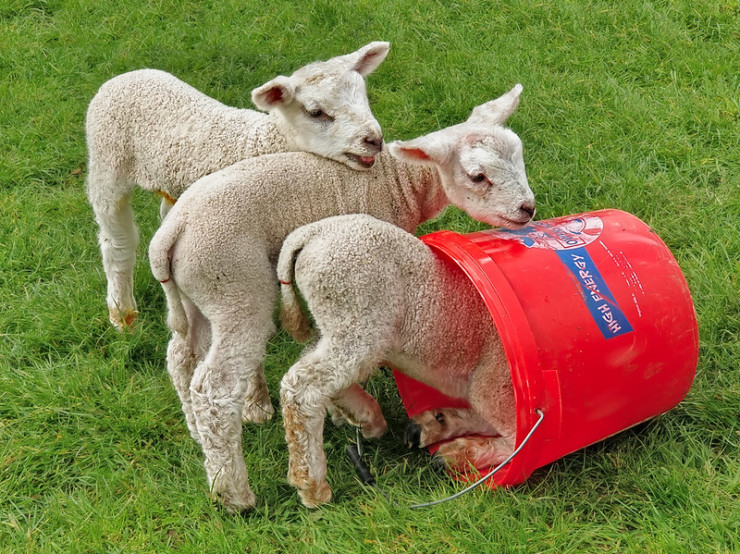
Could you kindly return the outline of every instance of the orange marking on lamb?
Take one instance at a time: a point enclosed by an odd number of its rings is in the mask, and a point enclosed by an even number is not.
[[[166,192],[165,191],[157,190],[156,194],[162,197],[167,202],[171,205],[174,205],[176,202],[176,198],[173,197]]]

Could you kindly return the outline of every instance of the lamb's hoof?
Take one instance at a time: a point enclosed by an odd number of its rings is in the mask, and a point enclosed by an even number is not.
[[[332,492],[330,486],[325,480],[319,483],[313,483],[306,488],[297,490],[298,491],[302,504],[308,508],[316,508],[322,504],[330,502],[332,499]]]
[[[228,512],[233,513],[242,513],[253,509],[256,505],[257,500],[255,494],[250,490],[237,495],[227,492],[213,493],[213,499],[219,501]]]
[[[138,310],[127,310],[122,312],[116,307],[109,307],[109,320],[114,327],[119,331],[123,332],[131,329],[138,314]]]
[[[258,402],[250,401],[248,398],[242,410],[242,423],[252,423],[261,424],[270,420],[274,413],[274,409],[268,396],[267,399]]]
[[[436,454],[432,456],[431,465],[432,469],[437,472],[442,473],[447,470],[447,464],[445,460],[442,456]]]

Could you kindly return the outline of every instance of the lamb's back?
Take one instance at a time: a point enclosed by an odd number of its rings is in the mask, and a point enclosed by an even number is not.
[[[355,171],[342,164],[309,153],[293,152],[261,156],[244,160],[201,179],[184,192],[170,215],[187,218],[188,222],[186,232],[203,236],[225,235],[235,240],[251,243],[261,240],[274,264],[285,236],[297,227],[335,215],[354,213],[365,213],[413,231],[419,222],[417,216],[404,213],[403,202],[398,202],[401,186],[395,163],[388,154],[382,154],[376,167],[369,171]]]
[[[200,177],[258,152],[253,153],[254,134],[269,123],[269,116],[254,110],[229,107],[197,90],[169,73],[152,69],[143,69],[120,75],[103,84],[88,108],[86,127],[91,155],[105,155],[106,151],[119,158],[124,158],[134,180],[147,190],[163,190],[177,198],[188,185]]]
[[[462,397],[471,374],[497,337],[491,318],[473,283],[455,263],[434,251],[415,236],[391,224],[363,215],[349,215],[325,219],[301,228],[294,233],[307,239],[295,262],[295,281],[322,333],[352,334],[353,325],[358,336],[375,337],[389,365],[430,384],[430,379],[444,381],[447,390]]]

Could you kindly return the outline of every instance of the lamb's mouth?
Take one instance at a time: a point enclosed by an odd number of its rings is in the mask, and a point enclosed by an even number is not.
[[[510,219],[499,215],[498,218],[502,222],[502,226],[511,229],[516,230],[520,229],[524,227],[532,221],[532,218],[524,220],[518,220],[520,221]]]
[[[360,166],[367,169],[371,168],[374,164],[376,159],[375,156],[362,156],[354,154],[348,153],[347,152],[346,156]]]

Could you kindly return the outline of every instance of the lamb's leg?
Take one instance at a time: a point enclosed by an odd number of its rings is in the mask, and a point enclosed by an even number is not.
[[[497,346],[492,354],[486,357],[489,361],[482,365],[472,376],[468,389],[468,400],[472,408],[499,433],[500,437],[493,437],[481,444],[465,443],[464,439],[456,446],[454,456],[458,456],[459,449],[464,447],[469,460],[476,466],[481,467],[494,463],[498,463],[512,453],[515,446],[516,436],[516,407],[510,370],[502,349]],[[449,456],[453,456],[452,449]]]
[[[267,384],[264,373],[264,369],[261,364],[257,371],[253,374],[248,386],[242,411],[241,418],[242,422],[263,423],[271,419],[274,411],[269,394],[269,390]]]
[[[130,191],[126,190],[125,194],[116,189],[117,182],[113,178],[101,177],[91,171],[88,190],[90,199],[99,228],[99,241],[105,273],[107,278],[107,301],[110,322],[119,330],[124,330],[133,323],[138,314],[133,293],[133,275],[138,234],[130,201]]]
[[[348,421],[352,424],[361,428],[362,433],[365,438],[378,438],[384,434],[387,429],[387,424],[384,418],[380,407],[376,400],[358,384],[354,383],[342,391],[332,399],[328,408],[330,414],[335,425],[341,425],[344,421]]]
[[[230,511],[242,511],[252,508],[257,501],[249,486],[246,466],[243,458],[239,409],[245,386],[244,380],[239,378],[237,369],[217,359],[211,361],[208,357],[196,367],[191,386],[191,400],[200,441],[205,457],[205,467],[212,498],[217,499]]]
[[[233,306],[234,311],[220,314],[219,318],[209,317],[211,324],[212,344],[204,360],[196,367],[190,387],[191,400],[198,432],[205,457],[205,467],[212,496],[219,499],[229,511],[241,511],[254,507],[256,500],[249,486],[247,472],[242,450],[241,414],[245,398],[254,375],[261,367],[265,354],[267,341],[274,331],[272,319],[272,302],[268,301],[265,306]]]
[[[190,387],[195,366],[197,362],[196,356],[187,338],[174,331],[167,348],[167,370],[180,399],[182,408],[190,434],[197,442],[201,442],[198,432],[191,402]]]
[[[326,460],[323,448],[323,429],[325,411],[332,395],[322,386],[328,384],[313,370],[321,366],[323,360],[313,351],[304,355],[290,368],[281,381],[281,404],[286,437],[289,453],[289,464],[288,479],[290,484],[296,487],[303,504],[312,509],[332,499],[332,491],[326,479]]]
[[[194,306],[187,299],[183,298],[183,304],[187,317],[188,327],[186,336],[174,331],[168,346],[167,359],[167,369],[180,400],[190,434],[200,444],[200,440],[193,411],[190,393],[190,387],[195,366],[205,355],[210,344],[210,331],[208,323]]]
[[[361,325],[356,327],[362,331],[354,334],[340,322],[343,340],[332,341],[328,332],[311,351],[307,351],[288,371],[281,381],[281,403],[289,453],[288,481],[297,488],[302,502],[305,506],[312,508],[331,500],[332,492],[326,478],[326,460],[323,448],[323,431],[326,409],[334,399],[349,400],[357,393],[358,389],[349,387],[368,376],[379,360],[372,359],[373,345],[377,343],[379,352],[384,351],[384,346],[377,337],[372,337]],[[361,421],[367,416],[360,410],[352,409],[353,414]],[[367,413],[371,420],[377,416]],[[362,345],[367,338],[367,345]]]

